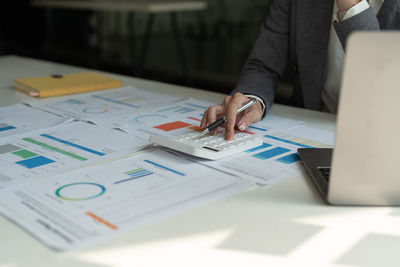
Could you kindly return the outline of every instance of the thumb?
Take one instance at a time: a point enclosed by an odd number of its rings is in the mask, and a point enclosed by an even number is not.
[[[250,125],[260,120],[262,116],[256,109],[254,109],[249,112],[243,115],[237,125],[239,130],[242,131],[246,130]]]

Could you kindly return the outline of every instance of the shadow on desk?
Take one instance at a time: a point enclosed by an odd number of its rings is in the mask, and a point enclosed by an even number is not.
[[[130,251],[137,252],[140,259],[142,252],[148,256],[148,252],[143,252],[150,247],[156,257],[163,257],[175,260],[180,254],[185,252],[197,254],[205,249],[211,249],[226,253],[233,253],[234,256],[245,253],[250,255],[265,256],[278,262],[293,261],[299,260],[312,263],[314,258],[320,254],[333,264],[348,264],[367,267],[382,266],[382,260],[388,257],[393,259],[395,255],[390,255],[393,251],[380,249],[389,245],[395,248],[400,246],[400,237],[359,231],[359,221],[370,215],[365,213],[365,208],[348,208],[328,206],[324,203],[307,179],[299,177],[274,186],[274,191],[267,187],[258,187],[249,191],[205,207],[193,210],[159,223],[133,231],[128,234],[83,252],[86,259],[94,259],[101,253],[115,259]],[[347,227],[347,223],[350,229],[354,228],[354,239],[349,231],[343,231],[343,226]],[[324,246],[333,250],[331,254],[320,250]],[[385,266],[399,266],[397,262],[385,264]],[[372,208],[372,211],[380,212],[381,208]],[[195,259],[201,262],[206,259]],[[304,193],[311,190],[310,194]],[[209,248],[209,243],[214,244]],[[364,252],[369,250],[370,254]]]
[[[215,203],[189,211],[163,221],[146,226],[109,240],[88,249],[65,253],[53,253],[41,244],[39,249],[24,252],[24,256],[17,259],[6,256],[15,254],[1,251],[0,265],[27,266],[32,259],[39,259],[47,255],[70,266],[132,266],[145,260],[149,263],[136,266],[151,266],[155,259],[176,262],[175,266],[183,266],[180,261],[191,256],[196,257],[196,262],[207,264],[208,259],[201,257],[208,254],[222,256],[225,262],[234,261],[237,256],[255,257],[282,264],[300,262],[300,266],[310,266],[322,257],[327,258],[322,267],[327,263],[369,267],[380,266],[399,266],[400,261],[381,264],[387,258],[396,259],[394,252],[400,245],[400,237],[371,231],[364,231],[360,225],[371,217],[378,219],[387,219],[378,215],[389,210],[389,216],[399,220],[393,213],[393,208],[348,208],[327,206],[305,177],[298,177],[271,187],[257,187],[248,191]],[[14,240],[10,240],[7,249],[18,251],[18,235],[27,235],[15,226]],[[37,241],[32,239],[32,246],[39,247]],[[332,253],[324,251],[324,247],[332,249]],[[210,254],[204,250],[213,250]],[[389,247],[394,249],[381,249]]]

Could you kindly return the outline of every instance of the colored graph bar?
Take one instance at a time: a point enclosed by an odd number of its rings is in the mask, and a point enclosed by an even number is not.
[[[263,160],[265,160],[279,155],[290,151],[290,150],[285,148],[279,147],[264,151],[260,153],[253,155],[253,157]]]
[[[291,164],[300,160],[300,159],[297,153],[293,153],[295,154],[291,154],[278,159],[276,161],[286,164]]]
[[[38,155],[34,153],[27,150],[20,150],[18,151],[12,152],[12,154],[13,154],[20,157],[25,159],[30,158]]]
[[[45,134],[41,134],[40,136],[50,139],[57,142],[71,146],[85,151],[96,155],[102,156],[106,155],[104,153],[93,150],[89,148],[78,145],[61,139],[57,138],[56,137]]]
[[[273,145],[267,143],[263,143],[263,144],[259,146],[245,151],[245,152],[249,153],[257,151],[271,146]]]
[[[129,175],[131,177],[139,177],[143,175],[144,174],[151,174],[153,173],[145,169],[141,168],[139,169],[137,169],[129,172],[125,172],[125,174]]]
[[[269,135],[263,135],[266,137],[279,141],[290,144],[295,145],[301,147],[308,148],[312,148],[314,147],[306,145],[299,143],[295,142],[285,139]]]
[[[265,129],[253,126],[249,126],[248,128],[254,129],[262,131],[268,131]]]
[[[175,122],[168,123],[152,127],[165,131],[169,131],[178,129],[186,127],[192,125],[187,123],[179,121],[175,121]]]
[[[21,161],[16,162],[16,164],[18,164],[27,168],[30,169],[42,166],[51,163],[56,162],[52,160],[42,156],[38,156],[36,157],[35,157]]]
[[[7,126],[0,126],[0,132],[9,130],[16,129],[16,127],[9,125]]]
[[[124,174],[131,175],[129,174],[135,173],[139,171],[144,170],[143,168],[139,168],[134,170],[124,172]]]
[[[205,129],[201,128],[198,126],[193,125],[193,126],[188,127],[188,129],[200,132],[204,130]]]
[[[11,152],[22,149],[18,147],[10,144],[6,144],[4,145],[0,145],[0,154],[3,154]]]
[[[201,122],[201,119],[196,118],[192,117],[189,117],[187,118],[195,121]]]
[[[203,109],[204,109],[204,110],[208,108],[208,107],[195,104],[189,103],[185,103],[185,105],[191,106],[196,108]]]
[[[185,176],[187,175],[183,173],[172,169],[159,164],[149,160],[143,160],[146,162],[152,165],[160,168],[171,172],[177,174],[181,176]]]
[[[172,106],[174,107],[169,107],[156,111],[159,112],[163,112],[175,109],[181,107],[179,106]]]
[[[116,226],[113,224],[90,212],[86,212],[86,216],[87,215],[93,219],[101,223],[109,228],[113,230],[117,230],[117,226]]]
[[[153,173],[145,169],[142,168],[127,172],[124,173],[130,176],[130,178],[129,178],[114,182],[114,184],[117,184],[133,180],[147,176],[153,174]]]
[[[179,109],[174,112],[179,113],[183,113],[181,114],[186,113],[190,112],[195,111],[195,109],[186,107]]]
[[[133,178],[138,177],[143,177],[141,176],[151,174],[151,172],[144,169],[135,173],[129,174],[129,176]]]
[[[69,152],[49,145],[44,143],[42,143],[30,138],[23,138],[23,140],[28,142],[45,148],[62,154],[73,158],[79,160],[83,161],[87,160],[87,159]]]
[[[96,95],[92,95],[92,97],[93,97],[104,100],[110,102],[119,104],[124,105],[135,108],[139,108],[139,106],[123,102],[108,98]]]

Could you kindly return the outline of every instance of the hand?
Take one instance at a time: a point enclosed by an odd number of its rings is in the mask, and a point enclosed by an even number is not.
[[[226,116],[225,129],[225,140],[233,140],[234,130],[235,126],[241,131],[246,130],[248,126],[255,122],[259,121],[262,117],[263,113],[263,109],[261,103],[257,102],[256,104],[245,110],[239,114],[237,114],[237,110],[249,101],[252,100],[240,93],[236,93],[232,96],[226,96],[222,104],[220,105],[210,106],[206,111],[203,116],[200,127],[205,128],[220,118]],[[210,134],[215,135],[217,130],[213,130]]]

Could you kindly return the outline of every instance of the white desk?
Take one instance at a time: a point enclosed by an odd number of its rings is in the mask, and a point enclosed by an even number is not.
[[[307,177],[297,177],[269,188],[256,187],[251,190],[197,209],[192,210],[166,220],[132,231],[125,235],[117,237],[85,250],[65,253],[53,252],[12,223],[0,216],[0,266],[146,266],[319,266],[360,266],[364,267],[381,266],[387,267],[400,266],[400,260],[397,256],[400,245],[400,210],[396,208],[360,208],[334,207],[325,205]],[[11,89],[12,79],[16,77],[42,75],[57,73],[66,73],[83,70],[79,68],[12,56],[0,57],[0,105],[16,103],[29,97]],[[161,92],[215,102],[222,101],[223,95],[209,92],[126,77],[118,75],[113,75],[128,84],[156,92]],[[328,114],[276,105],[272,108],[271,114],[304,120],[311,126],[331,130],[335,128],[335,117]]]

